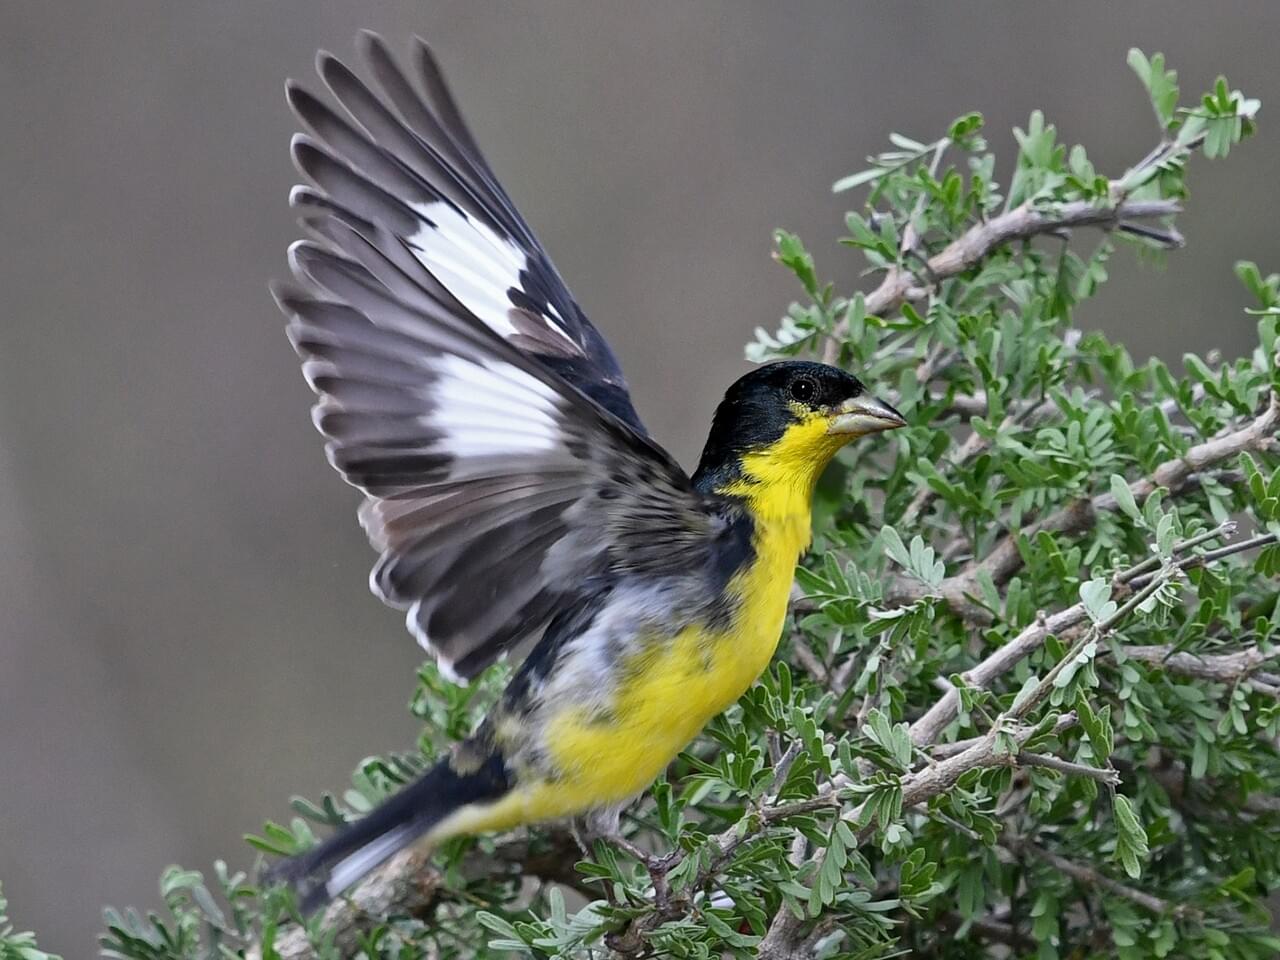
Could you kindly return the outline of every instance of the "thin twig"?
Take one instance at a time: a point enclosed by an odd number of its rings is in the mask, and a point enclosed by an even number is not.
[[[1232,555],[1266,546],[1277,542],[1277,536],[1273,534],[1265,534],[1219,548],[1199,555],[1186,565],[1183,569],[1189,569],[1201,566]],[[1149,580],[1149,576],[1134,578],[1131,585],[1137,588]]]
[[[1180,555],[1205,543],[1231,536],[1236,532],[1237,524],[1233,521],[1228,521],[1176,544],[1172,548],[1173,555]],[[1154,553],[1150,557],[1130,567],[1115,577],[1115,583],[1128,583],[1136,587],[1143,585],[1139,581],[1143,574],[1157,570],[1164,561],[1158,554]]]
[[[1065,760],[1056,756],[1020,751],[1015,759],[1020,766],[1040,767],[1073,776],[1081,776],[1101,782],[1109,786],[1118,786],[1121,782],[1120,773],[1111,767],[1098,768]]]
[[[1101,889],[1128,900],[1149,911],[1161,915],[1170,913],[1179,917],[1195,912],[1186,905],[1174,903],[1115,880],[1090,867],[1067,859],[1026,841],[1010,841],[1004,845],[1010,848],[1031,853],[1065,875],[1084,885]]]
[[[968,739],[933,745],[929,750],[928,757],[933,760],[954,756],[965,751],[982,740],[984,736],[976,736]],[[1051,733],[1053,736],[1057,736],[1068,729],[1075,726],[1079,718],[1074,710],[1060,715]],[[952,689],[948,683],[948,690]]]
[[[1036,942],[1032,937],[1020,932],[1010,923],[990,917],[982,917],[966,920],[955,914],[944,914],[939,919],[950,935],[967,923],[970,934],[991,942],[1002,944],[1022,950],[1035,950]]]
[[[900,252],[904,255],[918,254],[920,238],[920,234],[917,224],[925,209],[929,191],[921,189],[914,206],[902,233]],[[935,179],[943,157],[950,143],[950,139],[944,138],[937,141],[929,167],[929,177]]]

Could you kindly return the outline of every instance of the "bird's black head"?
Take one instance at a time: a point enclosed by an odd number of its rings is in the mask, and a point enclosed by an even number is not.
[[[781,361],[758,367],[732,384],[715,412],[712,427],[693,480],[704,491],[720,490],[743,476],[744,458],[771,459],[780,477],[790,472],[806,479],[815,478],[841,445],[859,436],[903,426],[906,421],[888,404],[875,398],[855,376],[836,367],[809,361]]]

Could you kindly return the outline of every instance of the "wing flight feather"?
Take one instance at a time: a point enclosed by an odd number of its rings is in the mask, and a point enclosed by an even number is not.
[[[371,574],[371,588],[387,603],[406,610],[408,628],[456,677],[471,678],[505,652],[537,637],[561,604],[624,573],[669,577],[683,564],[704,564],[725,526],[678,467],[642,430],[611,352],[580,310],[482,157],[424,44],[418,47],[417,70],[427,94],[420,96],[375,36],[360,41],[382,98],[333,57],[321,54],[318,69],[348,119],[292,83],[288,100],[311,132],[294,139],[294,160],[311,182],[291,195],[314,239],[293,245],[289,261],[298,284],[274,289],[307,381],[319,397],[312,415],[333,466],[367,495],[359,518],[379,556]]]

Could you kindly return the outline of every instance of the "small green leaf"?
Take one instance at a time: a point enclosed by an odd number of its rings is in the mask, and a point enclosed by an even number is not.
[[[1113,798],[1113,813],[1117,831],[1116,856],[1130,877],[1136,879],[1140,877],[1142,861],[1149,853],[1147,833],[1138,819],[1128,798],[1122,794],[1116,793]]]
[[[1110,480],[1111,493],[1122,511],[1140,524],[1144,522],[1143,518],[1129,485],[1121,475],[1112,474]]]
[[[1111,588],[1109,581],[1095,578],[1080,585],[1079,590],[1079,595],[1088,616],[1095,623],[1100,623],[1113,616],[1118,608],[1116,603],[1110,600]]]

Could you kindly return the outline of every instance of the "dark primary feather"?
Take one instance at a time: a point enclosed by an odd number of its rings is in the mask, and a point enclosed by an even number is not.
[[[331,56],[321,55],[319,72],[352,119],[345,119],[293,84],[289,101],[316,137],[295,137],[293,155],[314,186],[296,188],[292,196],[316,241],[295,243],[289,258],[300,287],[275,289],[308,382],[320,397],[313,414],[333,466],[368,495],[359,517],[380,556],[371,575],[371,587],[388,603],[407,610],[407,625],[449,670],[471,678],[504,652],[538,636],[560,607],[625,575],[668,576],[690,569],[719,569],[718,554],[741,540],[740,521],[725,516],[639,427],[614,356],[582,314],[475,147],[424,46],[419,48],[419,70],[428,94],[419,98],[375,37],[361,40],[386,102]]]

